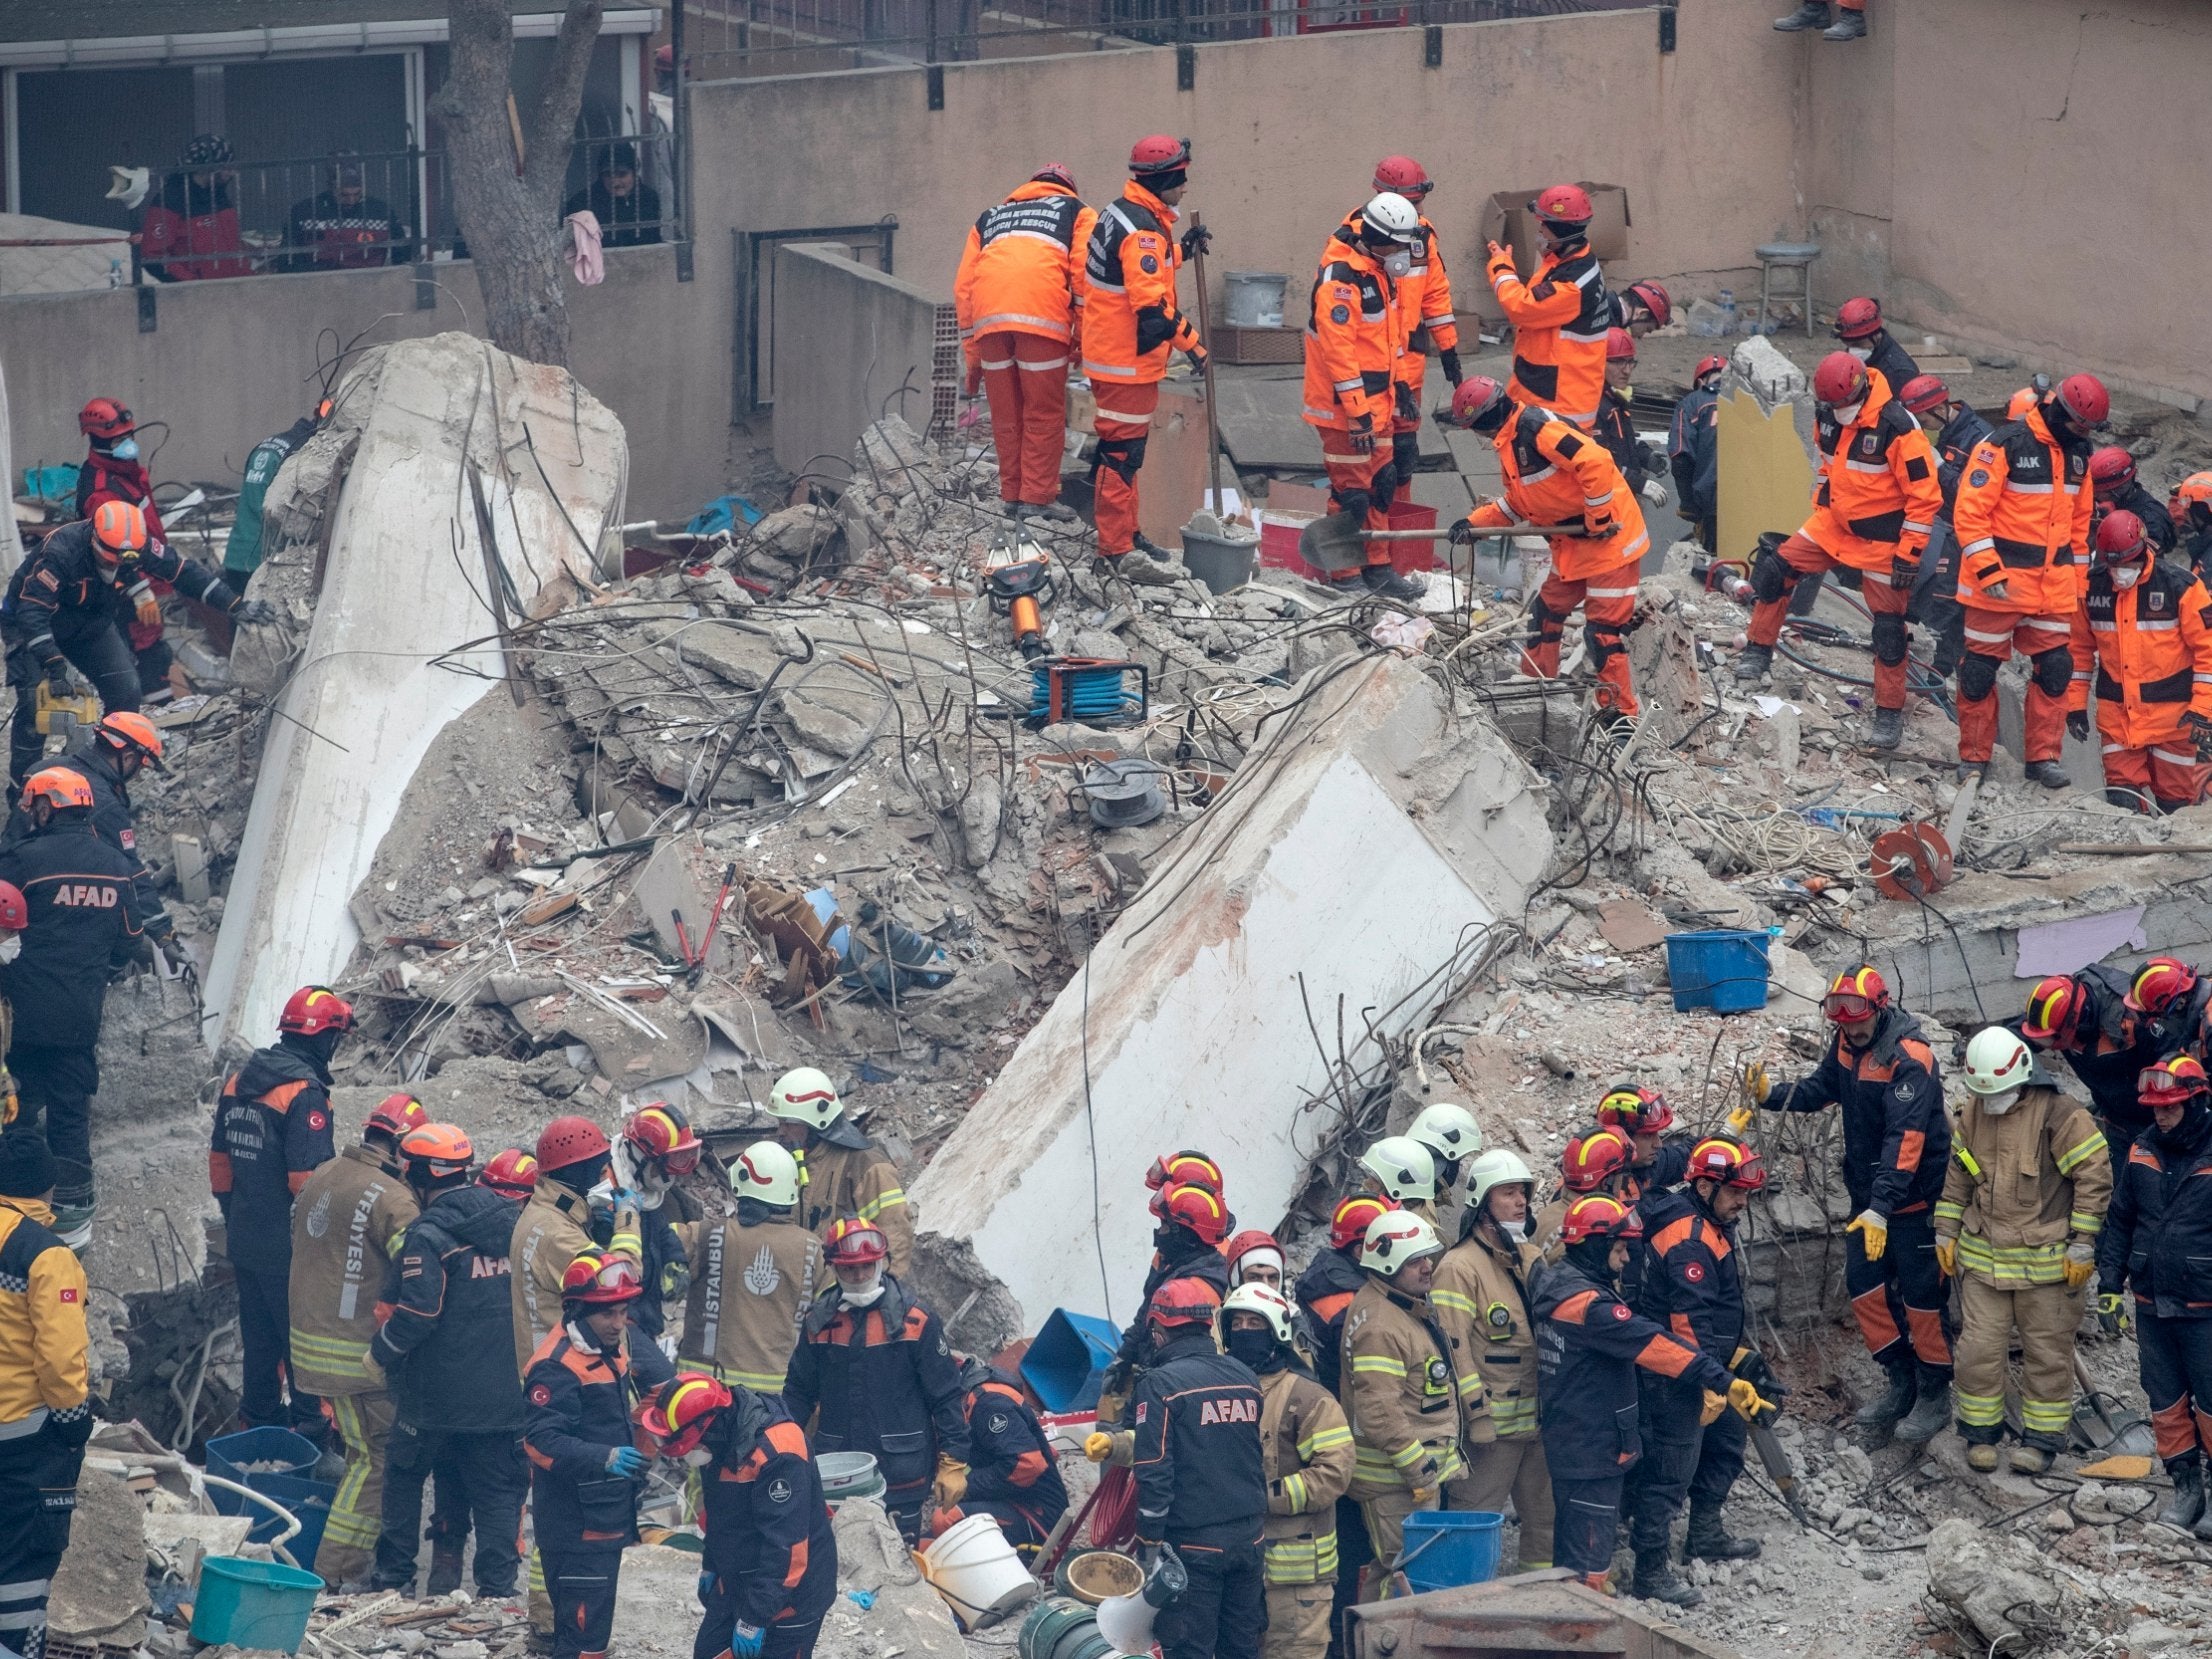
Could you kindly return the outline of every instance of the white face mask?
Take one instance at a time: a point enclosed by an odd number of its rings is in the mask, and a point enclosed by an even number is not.
[[[1994,1116],[2004,1115],[2016,1105],[2023,1091],[2018,1087],[1994,1094],[1978,1096],[1983,1113]]]
[[[615,1188],[611,1178],[604,1177],[589,1189],[586,1195],[588,1203],[594,1208],[609,1209],[613,1208]]]
[[[2142,565],[2134,564],[2110,567],[2110,575],[2116,588],[2123,591],[2130,589],[2137,583],[2143,573]],[[0,960],[12,960],[12,956],[4,946],[0,946]]]
[[[874,1283],[862,1290],[840,1285],[841,1302],[847,1307],[862,1309],[871,1306],[881,1298],[885,1287],[879,1277]]]
[[[1516,1244],[1527,1241],[1529,1231],[1528,1221],[1524,1220],[1498,1223],[1500,1230],[1509,1242]]]
[[[1859,401],[1848,405],[1835,406],[1832,411],[1833,417],[1839,425],[1849,425],[1853,422],[1864,407],[1864,398]]]
[[[703,1447],[697,1447],[684,1454],[683,1460],[686,1465],[695,1469],[703,1469],[714,1463],[714,1453]]]
[[[0,940],[0,963],[13,962],[20,957],[23,947],[21,934],[10,934]]]
[[[1412,256],[1410,250],[1401,247],[1394,249],[1385,255],[1383,262],[1385,272],[1395,280],[1405,277],[1412,269]]]
[[[1870,361],[1873,349],[1870,344],[1853,344],[1846,347],[1847,354],[1862,362]]]

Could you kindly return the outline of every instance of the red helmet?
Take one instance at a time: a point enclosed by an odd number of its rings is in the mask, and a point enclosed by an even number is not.
[[[279,1031],[286,1033],[313,1036],[326,1031],[349,1032],[355,1027],[353,1006],[327,987],[310,985],[301,987],[286,1001],[279,1020]]]
[[[825,1258],[831,1267],[855,1266],[886,1260],[890,1251],[885,1233],[873,1224],[853,1219],[841,1219],[831,1225],[825,1240]]]
[[[1186,1149],[1156,1158],[1148,1170],[1144,1181],[1148,1188],[1158,1193],[1178,1183],[1199,1185],[1218,1194],[1225,1190],[1223,1174],[1216,1160],[1201,1152]]]
[[[1622,1086],[1609,1091],[1596,1108],[1596,1121],[1602,1126],[1620,1130],[1624,1133],[1663,1132],[1675,1123],[1675,1113],[1660,1091],[1638,1086]]]
[[[2124,999],[2126,1008],[2139,1013],[2158,1014],[2174,1003],[2191,995],[2197,983],[2197,974],[2187,965],[2174,957],[2158,956],[2147,960],[2136,972]]]
[[[623,1139],[645,1160],[660,1162],[670,1173],[682,1175],[697,1168],[702,1142],[693,1131],[681,1109],[666,1103],[656,1102],[642,1108],[630,1116],[622,1130]]]
[[[1597,1237],[1635,1243],[1643,1238],[1642,1222],[1633,1209],[1610,1196],[1595,1194],[1577,1199],[1567,1209],[1562,1225],[1562,1238],[1569,1245]]]
[[[1586,191],[1576,184],[1557,184],[1543,190],[1527,207],[1540,217],[1551,222],[1585,227],[1594,216],[1594,206]]]
[[[378,1131],[398,1139],[429,1122],[426,1110],[417,1099],[403,1092],[395,1092],[384,1097],[366,1116],[363,1126],[364,1133]]]
[[[21,891],[11,883],[0,881],[0,930],[15,932],[23,931],[28,925],[27,903]]]
[[[1629,285],[1625,291],[1625,297],[1636,299],[1651,315],[1656,327],[1666,327],[1671,320],[1671,298],[1667,289],[1655,279],[1642,279]]]
[[[607,1138],[597,1125],[585,1118],[571,1115],[553,1119],[541,1133],[536,1144],[535,1153],[539,1166],[547,1170],[555,1170],[608,1153],[610,1148]]]
[[[1606,341],[1606,358],[1608,362],[1627,360],[1633,362],[1638,358],[1638,349],[1635,337],[1624,327],[1613,327],[1608,330]]]
[[[1822,404],[1834,407],[1862,401],[1868,393],[1869,383],[1866,366],[1848,353],[1839,351],[1827,354],[1816,367],[1812,381],[1814,396]]]
[[[2070,976],[2049,976],[2039,981],[2028,998],[2021,1033],[2029,1039],[2064,1040],[2075,1028],[2087,1002],[2079,982]]]
[[[1505,386],[1488,375],[1470,375],[1463,380],[1453,393],[1450,418],[1453,424],[1464,427],[1472,427],[1496,411],[1506,398]]]
[[[2132,511],[2118,509],[2105,514],[2094,535],[2094,552],[2105,564],[2130,563],[2140,558],[2148,558],[2152,552],[2142,520]]]
[[[1763,1163],[1755,1150],[1723,1137],[1710,1137],[1696,1144],[1690,1152],[1686,1180],[1709,1179],[1746,1191],[1757,1191],[1764,1187],[1767,1177]]]
[[[1826,1018],[1836,1022],[1851,1022],[1863,1019],[1890,1005],[1890,993],[1882,976],[1870,965],[1838,973],[1822,1000],[1821,1009]]]
[[[1722,374],[1728,366],[1728,359],[1717,354],[1704,357],[1697,364],[1693,374],[1693,388],[1702,388],[1709,377]]]
[[[529,1152],[509,1147],[490,1159],[479,1173],[478,1183],[513,1200],[526,1200],[533,1190],[538,1167],[537,1161]]]
[[[1879,302],[1871,297],[1858,297],[1846,301],[1838,310],[1834,330],[1836,336],[1845,340],[1859,340],[1868,338],[1882,331],[1883,323]]]
[[[1188,140],[1164,135],[1149,135],[1137,141],[1130,154],[1129,171],[1140,179],[1163,173],[1186,170],[1191,163],[1192,151]]]
[[[2212,1082],[2201,1063],[2192,1055],[2180,1054],[2161,1061],[2139,1073],[2137,1087],[2139,1103],[2146,1106],[2185,1104],[2212,1091]]]
[[[677,1460],[697,1447],[716,1413],[734,1404],[730,1390],[715,1378],[695,1372],[683,1372],[665,1389],[658,1400],[641,1408],[637,1421],[660,1442],[660,1454]]]
[[[403,1160],[431,1179],[443,1179],[466,1171],[473,1158],[473,1147],[466,1134],[454,1124],[428,1123],[410,1130],[400,1141],[399,1152]]]
[[[86,435],[106,440],[117,438],[136,429],[132,411],[116,400],[104,397],[97,397],[88,401],[79,412],[80,431]]]
[[[143,552],[148,545],[149,531],[143,510],[135,503],[117,500],[99,503],[92,516],[93,551],[103,564],[116,564],[123,555]]]
[[[563,1272],[561,1290],[564,1303],[592,1306],[605,1306],[626,1303],[642,1296],[643,1286],[636,1264],[626,1256],[587,1250],[574,1258]]]
[[[1929,413],[1950,400],[1950,392],[1945,381],[1933,374],[1922,374],[1906,381],[1898,391],[1898,398],[1909,412],[1918,415]]]
[[[1052,162],[1045,165],[1032,175],[1031,182],[1057,184],[1071,191],[1078,189],[1071,169],[1063,163]]]
[[[2093,374],[2079,373],[2062,378],[2052,395],[2077,427],[2092,429],[2106,425],[2110,412],[2110,396],[2102,381]]]
[[[1571,1140],[1562,1155],[1561,1164],[1564,1183],[1570,1192],[1591,1193],[1631,1164],[1631,1149],[1621,1133],[1613,1129],[1601,1129]]]
[[[1155,1324],[1169,1328],[1195,1325],[1211,1326],[1221,1305],[1221,1294],[1210,1282],[1192,1277],[1177,1277],[1168,1280],[1155,1292],[1147,1308],[1147,1317]]]
[[[22,791],[19,803],[27,813],[35,799],[46,799],[56,810],[93,808],[94,800],[89,782],[79,773],[63,766],[48,766],[30,775]]]
[[[1416,202],[1433,188],[1433,181],[1417,161],[1407,156],[1391,155],[1383,158],[1376,164],[1371,187],[1378,192],[1393,192]]]
[[[1179,1183],[1168,1188],[1161,1194],[1158,1213],[1161,1219],[1181,1224],[1188,1228],[1207,1244],[1217,1246],[1227,1237],[1234,1220],[1219,1194],[1192,1183]]]
[[[2089,475],[2098,494],[2116,490],[2134,481],[2137,473],[2134,457],[2124,448],[2114,444],[2096,449],[2089,461]]]
[[[1391,1206],[1384,1200],[1373,1195],[1361,1194],[1341,1200],[1332,1215],[1329,1236],[1329,1247],[1340,1250],[1360,1245],[1373,1221],[1390,1210]]]

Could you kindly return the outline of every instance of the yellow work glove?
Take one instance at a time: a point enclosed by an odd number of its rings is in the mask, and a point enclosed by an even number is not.
[[[1083,1444],[1084,1454],[1089,1461],[1103,1464],[1111,1455],[1115,1436],[1108,1432],[1099,1429],[1087,1436]]]
[[[163,620],[159,601],[148,583],[141,582],[129,589],[129,596],[133,603],[135,620],[142,627],[157,627]]]
[[[1755,1062],[1746,1063],[1742,1070],[1740,1080],[1744,1094],[1756,1105],[1763,1105],[1772,1093],[1772,1080],[1765,1062]]]
[[[2064,1279],[2069,1290],[2080,1290],[2095,1274],[2094,1248],[2086,1241],[2077,1239],[2070,1242],[2066,1251],[2063,1266]]]
[[[1941,1272],[1946,1276],[1955,1276],[1958,1246],[1956,1238],[1947,1238],[1939,1235],[1935,1240],[1934,1246],[1936,1258]]]
[[[1729,1405],[1728,1396],[1706,1389],[1703,1393],[1703,1404],[1700,1417],[1701,1427],[1716,1422]]]
[[[1885,1254],[1888,1232],[1886,1219],[1869,1208],[1848,1223],[1845,1229],[1846,1233],[1860,1232],[1866,1260],[1870,1262],[1878,1260]]]
[[[935,1502],[939,1508],[953,1508],[958,1506],[966,1494],[968,1482],[968,1466],[952,1458],[947,1454],[939,1453],[933,1491]]]
[[[1747,1421],[1753,1420],[1760,1414],[1773,1409],[1772,1403],[1760,1396],[1754,1384],[1745,1379],[1738,1378],[1731,1381],[1727,1394],[1727,1402]]]

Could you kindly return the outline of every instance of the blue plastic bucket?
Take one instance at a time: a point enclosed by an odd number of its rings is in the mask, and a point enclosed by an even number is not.
[[[336,1485],[291,1476],[259,1473],[249,1476],[246,1485],[284,1507],[300,1521],[300,1531],[283,1545],[302,1569],[312,1569],[337,1491]],[[272,1543],[283,1529],[284,1522],[263,1507],[242,1499],[242,1512],[258,1516],[248,1535],[249,1542]]]
[[[244,1471],[248,1466],[272,1464],[276,1467],[256,1472],[304,1477],[317,1465],[321,1452],[311,1441],[289,1430],[276,1427],[262,1427],[213,1438],[206,1442],[206,1472],[240,1484],[252,1484]],[[211,1493],[219,1512],[228,1515],[243,1513],[248,1501],[218,1488]]]
[[[312,1573],[275,1563],[212,1555],[203,1561],[190,1631],[193,1638],[206,1644],[291,1653],[297,1652],[324,1581]]]
[[[1490,1512],[1442,1512],[1416,1511],[1405,1517],[1401,1563],[1411,1588],[1417,1593],[1485,1582],[1497,1576],[1502,1544],[1502,1514]]]
[[[1121,1332],[1106,1319],[1056,1309],[1049,1315],[1021,1361],[1020,1372],[1049,1413],[1066,1413],[1087,1410],[1096,1406],[1106,1369],[1120,1346]]]
[[[1669,978],[1676,1012],[1707,1009],[1719,1012],[1741,1012],[1763,1008],[1767,999],[1769,934],[1755,930],[1711,930],[1667,935],[1665,939]]]

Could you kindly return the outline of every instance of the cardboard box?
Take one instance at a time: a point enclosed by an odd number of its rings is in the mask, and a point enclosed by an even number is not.
[[[1541,253],[1535,217],[1528,208],[1543,186],[1497,192],[1488,199],[1481,216],[1472,263],[1476,280],[1455,285],[1455,301],[1492,320],[1503,316],[1480,275],[1483,248],[1492,240],[1513,249],[1516,267],[1524,276],[1533,271]],[[1631,219],[1626,187],[1577,180],[1590,195],[1595,213],[1590,228],[1590,243],[1601,262],[1627,258]],[[1616,285],[1625,287],[1626,277]]]

